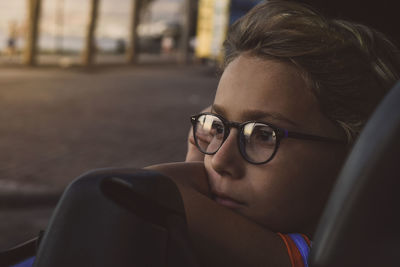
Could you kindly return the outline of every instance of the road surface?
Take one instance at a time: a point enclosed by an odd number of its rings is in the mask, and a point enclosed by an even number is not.
[[[90,71],[79,68],[64,69],[43,67],[37,68],[12,68],[0,67],[0,238],[0,250],[32,237],[45,226],[59,192],[73,179],[88,170],[106,167],[141,167],[162,162],[183,161],[185,156],[187,132],[190,126],[189,116],[199,111],[212,102],[217,84],[217,75],[214,69],[199,65],[181,66],[174,64],[158,64],[154,63],[135,67],[98,67]]]

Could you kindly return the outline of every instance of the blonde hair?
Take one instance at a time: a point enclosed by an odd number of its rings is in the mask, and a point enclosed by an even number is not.
[[[297,66],[313,91],[320,104],[321,111],[330,119],[343,129],[348,139],[349,144],[353,143],[367,120],[385,94],[399,78],[400,68],[400,52],[382,33],[363,25],[341,20],[328,19],[306,5],[288,1],[279,0],[260,3],[231,27],[224,45],[225,58],[224,67],[238,56],[243,53],[258,57],[288,62]]]

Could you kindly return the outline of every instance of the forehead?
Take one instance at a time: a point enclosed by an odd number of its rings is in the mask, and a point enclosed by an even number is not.
[[[230,63],[225,70],[219,83],[214,103],[225,114],[221,114],[231,120],[241,121],[261,118],[250,118],[251,114],[260,113],[265,114],[265,118],[268,122],[275,123],[282,126],[287,126],[286,122],[280,122],[278,117],[285,118],[303,126],[309,116],[322,115],[314,113],[319,113],[319,109],[317,101],[298,70],[290,64],[271,60],[266,60],[245,55],[241,55]]]

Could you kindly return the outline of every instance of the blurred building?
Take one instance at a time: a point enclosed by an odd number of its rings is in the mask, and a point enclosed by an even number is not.
[[[138,26],[139,46],[139,51],[142,52],[154,53],[165,52],[169,52],[177,48],[178,39],[179,39],[181,31],[181,25],[179,22],[164,20],[146,23],[142,23]]]
[[[85,31],[89,13],[89,0],[42,0],[39,41],[39,49],[42,51],[62,51],[65,53],[75,53],[83,50]],[[112,52],[115,51],[120,52],[124,45],[128,46],[130,15],[132,0],[100,0],[99,15],[96,32],[96,45],[100,51]],[[141,25],[138,34],[146,40],[142,42],[147,43],[149,39],[161,41],[161,35],[163,31],[171,32],[175,30],[182,20],[182,5],[185,0],[154,0],[149,2],[148,6],[141,17]],[[21,29],[25,22],[27,7],[27,0],[15,0],[11,1],[0,1],[0,51],[6,50],[11,45],[19,50],[23,49],[25,33],[19,31],[17,37],[11,36],[9,26],[11,22],[16,23]]]
[[[222,44],[225,39],[228,28],[232,23],[242,16],[254,6],[262,0],[199,0],[198,7],[197,33],[194,44],[195,48],[195,54],[197,58],[208,59],[219,61],[223,58],[222,49]]]

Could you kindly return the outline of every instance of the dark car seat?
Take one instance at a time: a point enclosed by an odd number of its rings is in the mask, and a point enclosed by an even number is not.
[[[341,172],[328,202],[316,233],[311,254],[311,265],[315,267],[352,266],[399,266],[400,238],[400,133],[400,81],[386,96],[366,125],[353,148]]]
[[[192,267],[199,266],[192,251],[187,232],[186,219],[182,200],[176,185],[168,178],[156,172],[133,169],[104,169],[91,172],[80,177],[67,188],[58,204],[40,244],[34,266],[41,267],[68,266],[83,267],[94,266],[98,267],[115,266],[147,266],[151,267],[168,266],[183,266]]]

